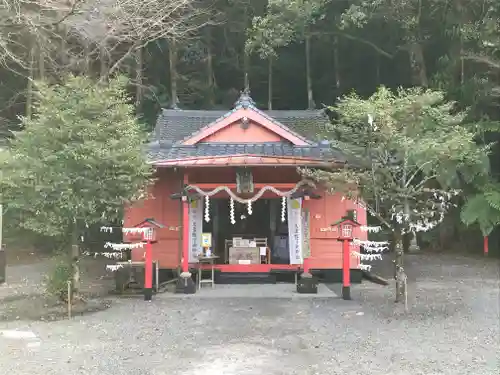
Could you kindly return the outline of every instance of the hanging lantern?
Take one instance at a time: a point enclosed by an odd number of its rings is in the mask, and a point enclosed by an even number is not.
[[[206,223],[207,221],[207,224],[210,220],[209,207],[210,203],[209,198],[208,196],[205,196],[205,210],[204,217]]]
[[[284,222],[285,222],[286,218],[286,209],[287,199],[286,197],[282,197],[281,217],[281,221]]]
[[[234,202],[233,198],[230,198],[229,205],[230,203],[230,211],[229,213],[230,217],[230,221],[233,226],[236,223],[235,218],[235,211]]]

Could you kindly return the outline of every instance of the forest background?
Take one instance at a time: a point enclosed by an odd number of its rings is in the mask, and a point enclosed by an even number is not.
[[[230,109],[242,88],[249,87],[258,107],[262,109],[310,109],[331,106],[341,97],[353,91],[366,98],[383,85],[391,89],[416,86],[444,91],[448,99],[456,102],[457,110],[467,110],[469,122],[478,124],[481,136],[480,143],[496,142],[499,138],[500,60],[500,3],[495,0],[136,0],[0,0],[0,136],[3,142],[21,127],[19,116],[31,117],[33,109],[35,79],[57,84],[69,73],[88,76],[103,81],[119,73],[129,77],[129,92],[142,123],[151,132],[160,108],[205,109]],[[490,251],[499,255],[498,229],[485,233],[477,225],[467,226],[462,222],[487,221],[493,229],[500,223],[499,148],[495,145],[490,157],[493,185],[479,195],[477,191],[466,192],[461,203],[470,202],[466,213],[460,205],[451,210],[437,228],[421,236],[420,243],[427,249],[482,252],[484,234],[489,234]],[[7,237],[19,239],[19,228],[9,226],[7,213],[4,222]],[[23,236],[27,240],[50,247],[46,238]]]

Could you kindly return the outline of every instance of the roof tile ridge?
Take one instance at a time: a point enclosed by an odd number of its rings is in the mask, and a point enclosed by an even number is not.
[[[310,144],[312,141],[294,131],[289,127],[275,119],[267,114],[262,110],[258,109],[256,106],[252,105],[251,104],[248,108],[253,110],[267,119],[276,125],[289,132],[300,139]]]
[[[213,121],[206,125],[200,128],[196,131],[185,137],[179,141],[179,143],[183,143],[187,140],[199,134],[203,131],[209,128],[220,121],[228,117],[238,109],[240,108],[237,108],[242,106],[238,106],[225,113],[224,115],[220,116]]]

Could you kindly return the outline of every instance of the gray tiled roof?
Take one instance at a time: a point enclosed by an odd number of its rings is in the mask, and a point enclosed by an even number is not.
[[[155,140],[149,144],[148,154],[150,161],[179,159],[192,157],[215,156],[225,156],[243,154],[248,154],[260,156],[291,156],[308,158],[334,160],[341,162],[346,160],[341,151],[331,147],[327,144],[317,142],[321,139],[319,135],[325,132],[329,125],[329,121],[323,111],[313,110],[284,110],[262,111],[256,108],[248,93],[243,92],[232,111],[163,109],[158,118],[155,129]],[[217,121],[227,117],[241,108],[251,109],[281,127],[305,141],[310,146],[295,146],[289,142],[243,143],[198,143],[192,146],[181,145],[183,141],[193,136]]]
[[[168,144],[173,144],[184,140],[217,120],[228,116],[238,109],[237,107],[231,111],[207,110],[185,110],[163,109],[157,120],[155,131],[155,139]],[[318,134],[323,133],[329,125],[329,120],[321,111],[311,110],[296,111],[288,110],[262,111],[252,108],[261,114],[288,128],[289,131],[313,142],[319,138]]]
[[[216,156],[223,156],[244,154],[248,154],[260,156],[289,156],[329,160],[333,159],[340,162],[346,161],[341,152],[334,149],[326,145],[300,146],[294,146],[288,143],[282,142],[267,142],[269,143],[225,144],[218,144],[202,143],[192,146],[180,146],[166,147],[156,143],[151,145],[148,157],[152,161],[179,159],[193,157]]]

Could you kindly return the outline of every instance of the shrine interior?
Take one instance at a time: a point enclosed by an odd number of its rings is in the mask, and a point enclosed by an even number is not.
[[[281,198],[269,199],[259,199],[252,203],[250,213],[247,205],[234,201],[234,225],[231,221],[231,214],[230,199],[226,198],[210,199],[210,222],[203,221],[203,232],[212,233],[213,254],[219,257],[215,263],[222,264],[290,264],[290,258],[288,244],[288,231],[287,214],[284,215],[284,221],[282,221],[281,204]]]

